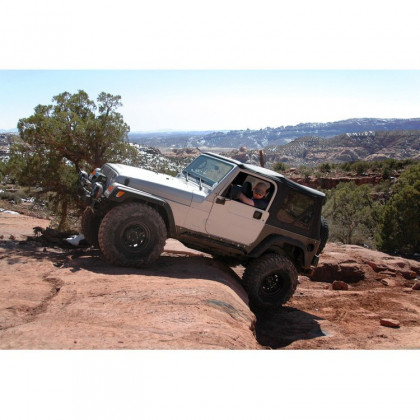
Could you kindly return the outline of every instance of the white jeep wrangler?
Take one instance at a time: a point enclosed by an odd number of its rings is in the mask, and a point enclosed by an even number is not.
[[[107,260],[116,265],[140,267],[151,263],[160,257],[167,238],[174,238],[187,246],[246,266],[243,279],[252,306],[257,309],[276,309],[291,298],[297,286],[298,272],[307,272],[317,265],[318,257],[325,245],[328,237],[328,227],[321,215],[321,209],[326,197],[322,192],[300,185],[273,171],[247,164],[211,153],[204,153],[191,162],[182,172],[175,177],[127,165],[106,163],[102,168],[95,169],[89,177],[86,172],[81,172],[79,178],[82,193],[87,205],[82,217],[82,230],[88,243],[98,246]],[[266,198],[267,208],[261,209],[245,204],[237,199],[240,192],[249,197],[252,193],[252,188],[262,180],[268,187]]]

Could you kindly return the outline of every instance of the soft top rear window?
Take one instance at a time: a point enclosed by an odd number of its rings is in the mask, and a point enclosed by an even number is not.
[[[278,221],[305,229],[309,229],[315,212],[315,202],[313,197],[309,197],[294,190],[289,190],[286,197],[282,201],[280,209],[277,214]]]

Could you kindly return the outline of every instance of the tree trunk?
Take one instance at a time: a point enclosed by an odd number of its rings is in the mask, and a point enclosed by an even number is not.
[[[60,222],[59,220],[58,230],[60,231],[64,231],[66,228],[67,220],[68,202],[69,201],[65,200],[62,203],[61,207]]]

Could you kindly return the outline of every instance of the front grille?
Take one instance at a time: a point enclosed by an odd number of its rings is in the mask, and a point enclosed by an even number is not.
[[[111,185],[114,179],[117,175],[117,172],[110,167],[106,165],[102,168],[101,172],[105,175],[107,179],[105,187],[105,190]]]

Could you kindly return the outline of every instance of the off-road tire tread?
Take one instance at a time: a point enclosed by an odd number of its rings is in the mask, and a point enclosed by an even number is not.
[[[146,266],[157,260],[163,251],[167,236],[167,228],[160,214],[153,208],[146,204],[135,202],[121,204],[115,207],[108,212],[103,219],[99,229],[99,243],[101,251],[107,260],[113,264],[128,267],[139,267]],[[129,218],[136,217],[146,222],[153,231],[154,243],[149,252],[135,259],[127,257],[122,250],[118,249],[113,238],[118,228],[119,223]]]
[[[273,310],[278,309],[292,297],[298,285],[298,273],[295,266],[289,258],[275,253],[269,253],[250,262],[246,268],[243,277],[244,282],[246,285],[250,302],[250,306],[259,310]],[[283,294],[280,294],[275,302],[268,302],[263,300],[259,294],[259,290],[263,279],[271,273],[278,270],[283,271],[285,275],[288,284]]]

